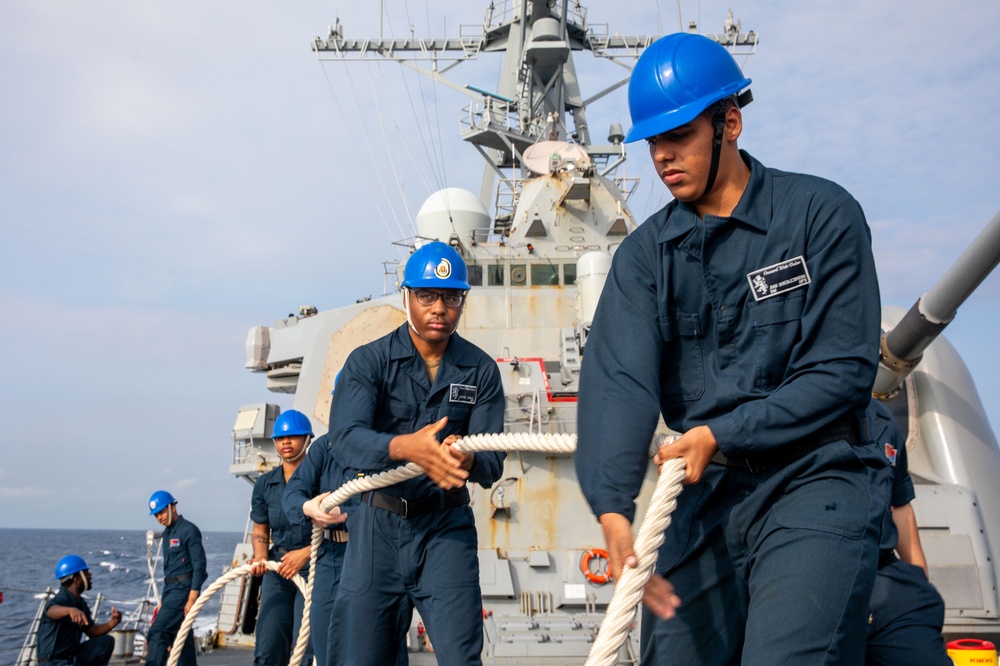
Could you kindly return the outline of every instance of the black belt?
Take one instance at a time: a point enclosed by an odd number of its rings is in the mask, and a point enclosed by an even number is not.
[[[377,508],[393,512],[405,518],[411,518],[469,504],[469,496],[466,486],[426,497],[411,499],[400,498],[377,490],[364,492],[361,496],[361,502]]]
[[[866,442],[868,438],[862,437],[862,431],[867,424],[861,424],[855,416],[851,415],[837,420],[825,427],[813,436],[766,453],[748,456],[727,456],[718,450],[712,458],[711,462],[734,468],[748,469],[753,473],[760,473],[769,468],[785,465],[814,451],[823,445],[842,440],[851,445],[858,445]]]
[[[323,535],[325,539],[338,543],[348,543],[349,535],[345,527],[340,526],[323,529]]]
[[[164,578],[164,584],[169,585],[175,583],[180,583],[187,582],[191,580],[191,575],[187,574],[180,574],[180,575]]]
[[[881,569],[897,560],[895,553],[891,550],[885,550],[879,552],[878,569]]]

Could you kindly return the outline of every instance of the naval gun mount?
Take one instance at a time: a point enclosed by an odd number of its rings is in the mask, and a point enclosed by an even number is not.
[[[999,212],[938,282],[907,311],[894,307],[883,307],[883,335],[881,341],[881,360],[873,392],[875,397],[887,403],[904,433],[916,495],[913,505],[931,580],[946,602],[945,633],[947,639],[971,636],[1000,640],[1000,599],[998,593],[1000,542],[1000,483],[1000,449],[967,367],[959,355],[941,333],[954,318],[959,307],[1000,262],[1000,216]]]

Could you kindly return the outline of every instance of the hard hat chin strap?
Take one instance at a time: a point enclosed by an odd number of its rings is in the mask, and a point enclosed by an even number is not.
[[[282,457],[282,461],[291,463],[296,461],[302,458],[306,453],[311,440],[311,439],[307,434],[305,443],[301,451],[295,456],[290,458],[286,458]]]
[[[90,589],[90,585],[86,574],[86,570],[78,572],[82,580],[82,592],[86,592]]]
[[[425,339],[419,332],[412,323],[409,305],[409,295],[410,291],[408,287],[404,287],[403,291],[404,301],[404,307],[406,314],[407,323],[415,335],[424,341]]]
[[[741,109],[753,101],[752,93],[749,89],[729,98],[725,98],[716,103],[712,113],[711,120],[714,131],[712,142],[712,158],[709,174],[703,196],[708,195],[714,187],[721,158],[721,151],[725,129],[727,108],[726,100],[731,99],[736,108]]]
[[[707,196],[712,190],[715,184],[716,179],[720,162],[724,131],[725,130],[726,108],[723,102],[718,102],[712,114],[711,120],[714,130],[712,142],[712,158],[707,182],[702,197]]]

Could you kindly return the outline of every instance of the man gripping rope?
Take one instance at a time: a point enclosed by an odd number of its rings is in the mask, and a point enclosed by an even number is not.
[[[396,662],[414,607],[420,612],[440,666],[480,664],[483,641],[482,605],[479,584],[477,537],[466,481],[490,487],[501,476],[504,453],[462,453],[450,445],[462,435],[502,432],[505,397],[496,361],[455,333],[469,288],[465,262],[455,249],[438,241],[418,247],[406,263],[402,288],[408,322],[386,336],[351,352],[333,396],[329,423],[332,445],[350,477],[374,474],[411,461],[421,466],[427,474],[381,490],[362,493],[360,505],[351,509],[347,524],[350,535],[331,625],[341,646],[328,657],[336,664],[384,666]]]
[[[750,82],[724,47],[704,36],[679,32],[662,38],[645,49],[632,72],[628,93],[632,126],[625,141],[646,140],[656,172],[675,198],[626,237],[616,251],[585,348],[580,381],[577,468],[582,490],[603,527],[614,575],[635,562],[631,524],[648,459],[648,447],[659,416],[682,437],[660,448],[655,461],[683,458],[686,480],[643,600],[642,664],[857,664],[863,662],[868,604],[875,578],[881,522],[887,506],[888,465],[866,432],[864,417],[878,360],[880,321],[878,289],[868,227],[860,206],[842,187],[820,178],[769,169],[737,147]]]

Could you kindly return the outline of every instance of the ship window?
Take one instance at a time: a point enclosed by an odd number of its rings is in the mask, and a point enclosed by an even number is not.
[[[577,265],[574,263],[568,263],[563,265],[563,285],[574,285],[576,281],[577,271]]]
[[[526,265],[520,263],[520,265],[511,265],[511,285],[516,286],[525,286],[527,283]]]
[[[482,266],[478,265],[471,265],[467,267],[468,273],[468,281],[471,286],[482,286],[483,282],[483,275]]]
[[[503,286],[505,281],[505,265],[489,265],[487,268],[487,282],[488,286]]]
[[[558,265],[548,264],[531,264],[531,284],[535,286],[558,286],[559,282],[558,269]]]

